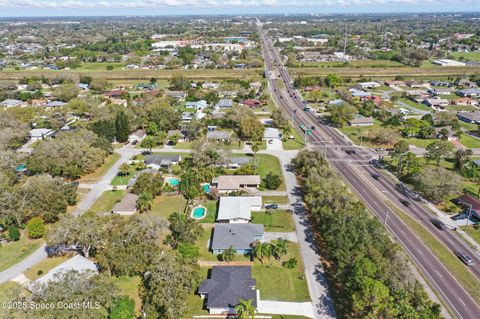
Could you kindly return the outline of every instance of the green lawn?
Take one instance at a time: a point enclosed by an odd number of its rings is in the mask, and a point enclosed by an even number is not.
[[[304,141],[303,139],[296,130],[292,128],[291,131],[292,133],[290,134],[294,136],[294,138],[292,139],[288,138],[287,140],[282,142],[284,150],[295,150],[300,149],[304,147]]]
[[[311,300],[310,299],[306,280],[304,278],[303,265],[299,250],[298,244],[293,243],[289,243],[289,253],[278,261],[273,258],[269,260],[265,260],[263,265],[256,259],[252,269],[253,275],[257,282],[257,287],[260,291],[260,296],[262,299],[284,301],[302,302]],[[281,266],[282,262],[293,257],[297,258],[298,262],[296,269],[290,270]]]
[[[114,177],[111,183],[111,185],[115,186],[122,185],[127,185],[130,180],[131,179],[135,176],[136,172],[132,172],[125,176],[120,176],[118,175]]]
[[[422,147],[424,148],[428,146],[431,143],[435,141],[435,139],[429,139],[411,138],[402,138],[410,145],[414,145],[418,147]]]
[[[472,226],[467,226],[467,228],[466,233],[472,237],[476,242],[480,244],[480,229],[476,229]],[[463,231],[464,228],[465,227],[461,227]]]
[[[191,141],[187,142],[180,142],[174,145],[173,148],[176,149],[191,149],[192,147],[193,142],[189,142]]]
[[[274,173],[279,175],[282,181],[281,185],[279,186],[278,190],[282,190],[282,191],[286,189],[284,179],[283,173],[280,162],[277,157],[267,154],[256,154],[257,165],[257,169],[258,173],[262,179],[265,178],[268,173]]]
[[[162,195],[155,198],[153,202],[152,207],[151,213],[159,216],[166,219],[174,212],[183,212],[186,205],[186,201],[182,195]]]
[[[200,223],[214,223],[216,219],[217,207],[217,201],[215,200],[208,200],[201,204],[203,206],[208,209],[206,210],[208,211],[206,217],[200,220]]]
[[[118,63],[98,62],[94,62],[92,63],[83,63],[77,70],[93,71],[98,70],[106,70],[107,66],[113,66],[113,70],[120,69],[125,65],[122,63]]]
[[[263,224],[265,227],[265,231],[278,232],[290,232],[295,230],[294,222],[291,213],[287,211],[283,210],[272,210],[264,212],[252,212],[252,223],[257,224]]]
[[[70,258],[66,256],[63,256],[59,257],[53,257],[45,259],[41,261],[25,271],[24,274],[27,278],[33,281],[39,278],[55,267],[59,265],[69,259]]]
[[[120,202],[125,193],[126,192],[121,190],[113,191],[108,191],[110,190],[103,192],[102,194],[92,206],[91,209],[94,212],[111,212],[113,208],[116,203]]]
[[[142,301],[140,298],[140,293],[139,289],[141,282],[141,278],[138,276],[131,277],[127,276],[121,276],[119,277],[113,277],[116,284],[120,290],[120,294],[125,295],[129,297],[134,300],[135,304],[135,310],[136,316],[140,316],[140,313],[142,305]]]
[[[480,148],[480,139],[473,137],[467,134],[462,134],[460,138],[460,143],[462,144],[468,148]]]
[[[93,183],[98,181],[120,158],[120,154],[114,153],[105,158],[104,164],[91,173],[81,177],[78,182],[87,183]]]
[[[271,203],[280,204],[288,204],[289,202],[289,200],[287,196],[263,196],[262,199],[264,205],[267,204],[273,204]]]
[[[473,298],[477,303],[480,302],[480,291],[478,288],[480,285],[480,281],[476,278],[474,274],[467,270],[466,266],[443,244],[429,231],[417,221],[392,204],[389,200],[385,202],[403,221],[436,256],[439,260],[452,274]]]
[[[406,104],[417,109],[432,112],[433,110],[433,109],[422,103],[417,103],[409,99],[405,98],[399,98],[398,101],[401,101]]]
[[[24,235],[17,241],[9,242],[0,246],[0,272],[14,265],[22,260],[35,251],[44,241],[43,239],[30,240]]]
[[[470,61],[480,62],[480,52],[452,52],[450,54],[456,59],[460,59],[458,58],[463,57],[465,60]]]
[[[12,281],[9,281],[2,284],[0,284],[0,303],[7,301],[11,301],[11,299],[9,298],[7,298],[9,290],[16,288],[18,288],[22,289],[22,287],[18,284]]]
[[[213,232],[213,229],[209,228],[210,229],[205,229],[204,232],[201,237],[197,240],[195,244],[199,249],[200,257],[199,255],[199,260],[214,261],[218,260],[216,255],[213,254],[209,249],[209,244],[211,240]]]

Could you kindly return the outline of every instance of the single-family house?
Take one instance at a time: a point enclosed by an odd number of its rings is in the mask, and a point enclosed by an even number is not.
[[[452,85],[450,82],[446,81],[431,81],[430,84],[432,86],[449,87],[453,86]]]
[[[30,101],[31,105],[37,107],[42,107],[44,106],[49,102],[45,99],[34,99]]]
[[[375,95],[369,95],[361,97],[362,102],[363,101],[371,101],[375,104],[373,105],[379,106],[381,104],[382,100],[383,99],[379,96]]]
[[[239,156],[230,156],[226,157],[226,164],[225,164],[227,168],[232,169],[236,169],[251,162],[251,160],[249,157]]]
[[[374,121],[373,117],[369,116],[370,117],[366,117],[359,115],[356,116],[348,122],[350,126],[370,126],[374,125]]]
[[[157,154],[153,155],[146,155],[144,161],[147,167],[150,168],[158,170],[158,169],[163,168],[167,168],[171,166],[172,165],[176,165],[180,162],[182,158],[181,155],[175,154]]]
[[[385,85],[390,87],[397,86],[401,86],[405,85],[405,82],[400,80],[386,80],[388,81],[384,81],[384,83]]]
[[[218,103],[216,105],[217,108],[232,108],[233,106],[233,100],[229,99],[220,99]]]
[[[449,141],[456,141],[460,138],[458,138],[450,127],[445,126],[443,127],[435,127],[435,137],[439,139],[445,139]]]
[[[219,206],[217,217],[217,223],[247,223],[251,221],[251,211],[260,211],[262,208],[262,196],[223,196],[225,197],[220,197]]]
[[[257,81],[255,82],[251,82],[249,85],[249,87],[257,92],[261,89],[262,85],[262,83]]]
[[[475,97],[480,95],[480,90],[476,88],[467,88],[469,89],[464,89],[457,91],[457,94],[462,97]]]
[[[89,259],[78,254],[71,258],[51,269],[47,273],[31,283],[29,287],[29,291],[34,287],[32,286],[48,285],[49,282],[61,280],[63,275],[71,271],[75,271],[88,276],[98,273],[98,269],[95,263]]]
[[[476,111],[474,112],[459,112],[457,113],[457,117],[458,119],[467,123],[469,123],[480,124],[480,111]]]
[[[358,85],[360,85],[363,89],[368,88],[373,88],[380,87],[381,84],[377,82],[373,81],[368,81],[370,82],[359,82]]]
[[[259,175],[223,175],[212,179],[212,186],[217,188],[220,193],[224,193],[229,192],[241,190],[255,190],[260,186],[261,180]]]
[[[166,94],[168,96],[175,99],[182,100],[186,98],[187,97],[187,93],[182,91],[167,91]]]
[[[130,134],[128,138],[128,142],[134,144],[140,143],[146,136],[146,131],[142,129],[140,129]]]
[[[427,91],[431,94],[436,96],[441,95],[450,95],[452,93],[452,89],[450,88],[445,88],[442,87],[438,88],[433,88]]]
[[[478,85],[474,82],[470,81],[471,80],[464,78],[462,78],[455,82],[457,86],[465,87],[476,88],[477,86]]]
[[[33,140],[41,140],[49,137],[56,132],[52,129],[44,128],[36,128],[38,129],[34,129],[30,130],[29,135],[30,139]]]
[[[479,102],[476,100],[468,97],[464,97],[456,100],[452,101],[452,104],[456,105],[467,106],[478,106]]]
[[[210,278],[203,280],[199,287],[198,292],[203,300],[206,298],[206,307],[211,315],[229,314],[236,314],[235,308],[240,302],[240,300],[252,300],[252,306],[256,308],[257,306],[256,280],[252,278],[251,270],[251,266],[213,266],[210,274]]]
[[[205,89],[218,89],[219,85],[218,83],[212,82],[206,82],[202,84],[202,88]]]
[[[264,242],[264,228],[263,224],[235,223],[216,223],[213,232],[211,247],[212,252],[216,255],[220,254],[231,247],[235,250],[237,254],[246,254],[251,251],[255,242]]]
[[[44,105],[46,106],[43,107],[48,108],[54,108],[61,107],[65,105],[66,105],[66,103],[62,101],[53,100],[55,101],[51,101]]]
[[[264,130],[263,140],[268,140],[266,141],[273,140],[280,140],[282,137],[282,135],[279,130],[280,129],[268,127]]]
[[[352,96],[354,97],[358,97],[361,98],[371,96],[371,93],[369,92],[365,92],[367,91],[353,89],[353,90],[350,91]]]
[[[241,104],[250,108],[256,108],[260,106],[262,102],[257,99],[246,99],[242,101]]]
[[[137,85],[137,88],[140,90],[152,90],[157,88],[158,86],[158,84],[156,83],[141,83]]]
[[[411,81],[406,81],[405,84],[410,87],[415,88],[419,88],[423,86],[424,85],[421,81],[413,80],[409,80]]]
[[[225,142],[230,141],[231,136],[231,132],[227,131],[222,131],[216,130],[214,131],[208,131],[207,134],[207,138],[208,140],[212,140],[220,142]]]
[[[187,101],[185,104],[185,108],[192,108],[198,110],[202,110],[208,106],[208,105],[207,101],[203,100],[199,100],[201,101]]]
[[[429,106],[432,107],[438,107],[442,108],[449,105],[449,101],[445,99],[424,99],[424,103]]]
[[[27,104],[23,101],[14,99],[7,99],[1,102],[0,101],[0,106],[3,107],[7,107],[7,108],[20,106],[24,106]]]
[[[461,217],[464,219],[468,218],[468,216],[470,208],[471,208],[471,221],[479,223],[480,221],[480,200],[468,194],[464,194],[456,199],[455,201],[460,204],[465,206],[465,210]]]
[[[120,98],[124,95],[129,93],[128,92],[120,89],[114,89],[116,90],[112,90],[104,94],[108,98]]]
[[[120,215],[133,215],[137,210],[137,204],[136,204],[138,197],[138,195],[131,193],[126,193],[121,200],[121,201],[114,205],[112,209],[112,213]]]

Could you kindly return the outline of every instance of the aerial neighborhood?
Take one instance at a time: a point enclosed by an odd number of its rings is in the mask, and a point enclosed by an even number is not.
[[[0,18],[0,302],[4,318],[98,318],[113,319],[268,318],[272,319],[367,318],[477,318],[480,311],[480,268],[480,20],[475,12],[465,13],[358,15],[279,14],[179,15],[166,16],[134,15],[136,5],[120,1],[118,9],[133,11],[129,16]],[[110,3],[87,5],[100,11]],[[62,7],[55,2],[49,6],[55,12]],[[184,4],[165,4],[167,10]],[[11,6],[0,1],[0,10]],[[141,8],[153,6],[148,0]]]

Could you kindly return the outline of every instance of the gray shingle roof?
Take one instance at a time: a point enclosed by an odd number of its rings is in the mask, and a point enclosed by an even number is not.
[[[157,165],[164,165],[167,163],[175,162],[179,162],[181,160],[181,156],[180,155],[170,154],[159,154],[157,155],[149,155],[145,156],[145,164],[148,165],[154,164]]]
[[[232,247],[237,250],[246,250],[252,248],[249,246],[259,238],[257,237],[262,237],[264,233],[264,226],[261,224],[225,224],[217,223],[215,225],[212,242],[211,246],[212,250],[224,250]]]
[[[251,266],[213,266],[211,273],[211,278],[203,281],[198,291],[201,294],[208,294],[207,301],[207,308],[216,308],[233,307],[239,304],[240,299],[245,300],[252,300],[253,306],[257,307],[256,292],[255,290],[256,280],[251,277]]]

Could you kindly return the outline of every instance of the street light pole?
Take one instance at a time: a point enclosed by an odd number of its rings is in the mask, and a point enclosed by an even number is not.
[[[466,223],[464,229],[465,232],[467,229],[468,223],[471,217],[472,209],[472,204],[469,204],[469,210]]]

